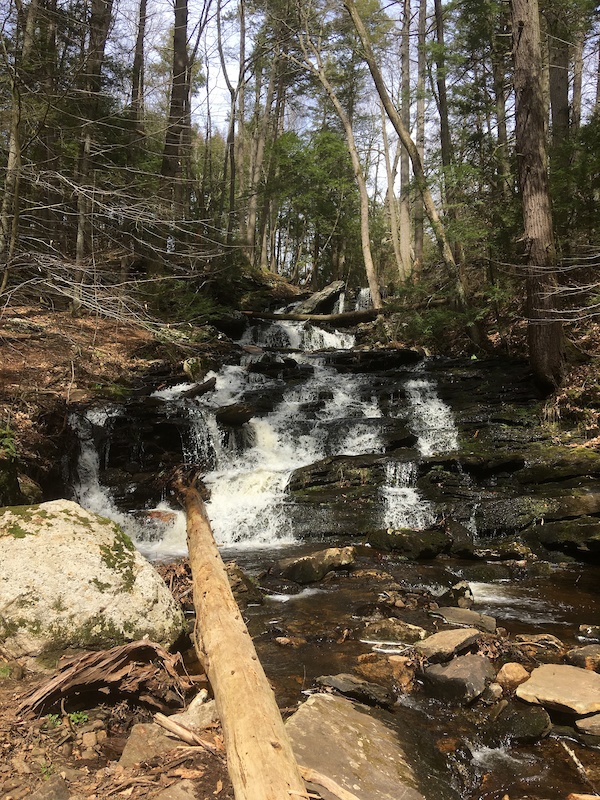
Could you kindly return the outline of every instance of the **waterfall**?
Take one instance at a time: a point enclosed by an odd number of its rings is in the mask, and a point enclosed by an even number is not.
[[[154,443],[160,470],[163,440],[168,445],[174,435],[181,438],[181,458],[186,465],[201,465],[210,497],[206,505],[218,544],[238,548],[282,545],[297,540],[288,483],[294,471],[330,456],[348,457],[386,453],[385,429],[393,422],[394,409],[384,418],[376,390],[382,381],[369,375],[345,370],[345,360],[337,370],[334,359],[309,353],[308,349],[352,349],[355,340],[349,334],[324,331],[308,324],[281,320],[270,326],[257,325],[244,338],[244,342],[280,343],[281,348],[298,350],[293,359],[303,366],[287,380],[240,366],[227,365],[206,377],[215,380],[214,390],[198,397],[188,397],[190,384],[185,383],[155,391],[143,414],[156,416],[156,425],[145,415],[139,427],[164,438]],[[82,505],[120,523],[147,556],[164,557],[185,553],[185,523],[180,511],[172,508],[165,497],[152,508],[149,503],[129,513],[125,511],[128,488],[121,487],[117,503],[103,482],[103,468],[107,468],[111,427],[118,419],[126,439],[121,441],[120,458],[141,463],[153,439],[140,446],[139,460],[134,451],[134,435],[127,426],[128,408],[106,407],[71,416],[71,425],[81,442],[74,495]],[[417,437],[417,447],[422,456],[454,450],[458,438],[450,410],[437,396],[433,382],[422,375],[392,378],[397,415]],[[435,516],[431,505],[421,497],[416,486],[417,463],[391,457],[385,465],[385,478],[379,490],[380,520],[385,527],[425,528],[432,524]],[[245,425],[224,428],[216,421],[219,409],[237,403],[252,403],[255,397],[266,399]],[[138,468],[135,463],[125,471],[134,475]],[[132,455],[122,454],[130,446]],[[310,519],[304,525],[310,530]]]
[[[369,288],[361,288],[358,292],[355,305],[355,311],[358,311],[370,309],[372,306],[372,302],[371,293]]]
[[[435,520],[432,504],[422,498],[415,486],[417,475],[417,466],[415,462],[405,462],[389,461],[385,467],[386,479],[381,491],[383,503],[382,513],[383,521],[383,527],[397,529],[403,528],[424,529],[434,524]]]

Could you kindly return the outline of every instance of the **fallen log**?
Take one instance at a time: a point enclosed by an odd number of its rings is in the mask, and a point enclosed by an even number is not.
[[[210,681],[223,731],[229,771],[236,800],[281,800],[295,796],[306,797],[306,789],[293,753],[274,695],[257,656],[253,643],[231,591],[223,562],[215,542],[204,504],[196,487],[179,480],[175,486],[186,509],[189,559],[192,572],[194,605],[196,613],[195,647]]]
[[[357,311],[345,312],[337,314],[281,314],[266,312],[244,311],[242,313],[249,317],[258,319],[267,320],[308,321],[318,323],[329,323],[337,327],[349,327],[362,322],[374,321],[379,314],[386,313],[385,309],[366,309]]]

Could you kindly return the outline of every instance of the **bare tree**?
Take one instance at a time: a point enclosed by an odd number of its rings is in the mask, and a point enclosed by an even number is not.
[[[524,239],[527,250],[527,275],[528,337],[530,358],[536,382],[544,392],[550,392],[562,383],[564,372],[564,349],[562,323],[556,319],[553,306],[556,283],[554,238],[547,170],[545,120],[542,81],[542,67],[539,14],[537,0],[512,0],[511,7],[513,34],[514,81],[516,105],[516,143],[518,158],[518,171],[523,205]]]

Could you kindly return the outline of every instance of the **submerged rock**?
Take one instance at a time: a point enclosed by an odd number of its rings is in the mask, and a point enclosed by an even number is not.
[[[442,607],[429,612],[431,616],[440,617],[448,624],[466,626],[479,629],[490,633],[494,633],[496,629],[496,620],[491,616],[479,613],[467,608],[456,608],[452,607],[446,608]]]
[[[0,511],[0,537],[2,549],[2,579],[0,583],[0,640],[3,650],[14,657],[58,654],[66,648],[106,648],[145,637],[169,647],[185,628],[183,613],[157,572],[135,549],[131,541],[116,524],[87,511],[72,501],[58,500],[39,505],[8,508]]]
[[[592,644],[584,647],[573,649],[567,652],[565,658],[571,665],[590,670],[600,672],[600,645],[596,644]]]
[[[545,664],[533,670],[529,680],[517,687],[517,696],[527,702],[542,705],[549,708],[581,715],[591,714],[600,710],[600,675],[591,671],[568,665]]]
[[[321,580],[328,572],[345,568],[352,565],[355,560],[355,547],[344,547],[342,548],[330,548],[297,558],[284,559],[278,563],[278,568],[283,576],[298,583],[304,584]]]
[[[388,708],[394,704],[394,698],[392,693],[383,687],[375,683],[370,682],[347,673],[340,673],[342,674],[327,676],[321,676],[316,679],[317,685],[327,688],[331,688],[344,695],[367,705]]]
[[[324,694],[317,694],[310,697],[285,723],[294,752],[299,763],[331,778],[347,791],[361,798],[372,800],[425,800],[418,788],[414,771],[396,735],[382,722],[370,716],[348,700]],[[320,786],[313,786],[325,800],[339,800],[337,796]]]
[[[402,644],[418,642],[426,637],[427,633],[422,627],[410,624],[395,618],[390,618],[373,622],[366,625],[362,633],[362,638],[368,640]]]
[[[516,744],[534,743],[545,736],[551,731],[552,725],[549,715],[543,708],[535,706],[529,706],[514,700],[507,703],[497,715],[491,720],[485,737],[488,743],[494,746],[499,746],[512,742]]]

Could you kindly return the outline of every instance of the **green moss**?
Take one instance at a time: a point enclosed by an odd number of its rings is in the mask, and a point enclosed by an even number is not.
[[[94,578],[89,582],[93,585],[102,593],[106,592],[107,590],[111,588],[111,583],[101,581],[97,578]]]
[[[112,545],[101,545],[100,550],[102,559],[108,568],[121,574],[121,586],[124,591],[131,592],[136,579],[135,562],[134,553],[135,549],[131,540],[117,525],[113,525],[114,535],[115,537]]]

